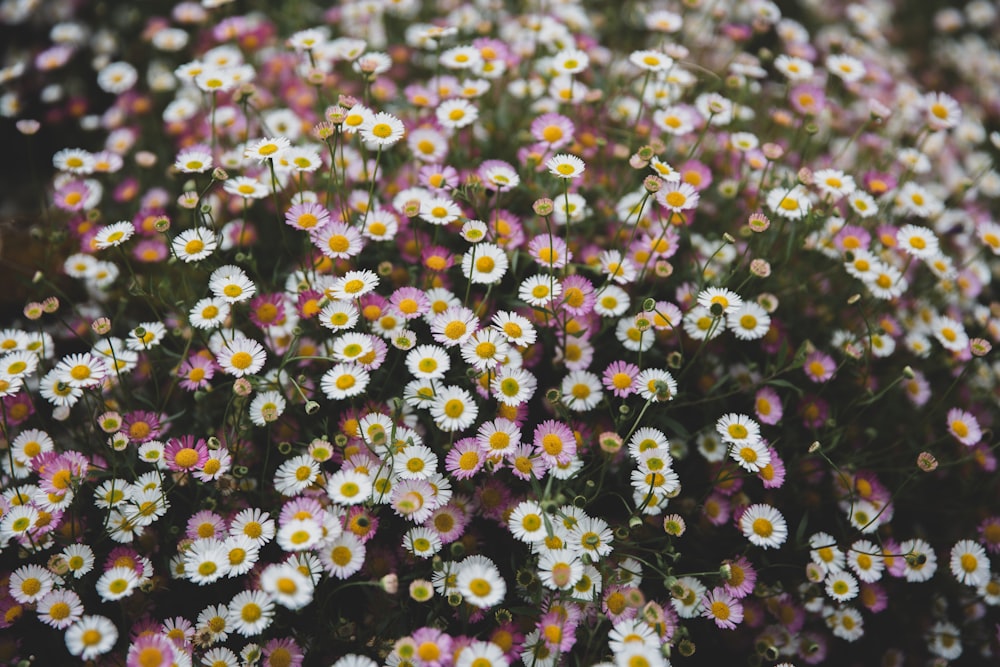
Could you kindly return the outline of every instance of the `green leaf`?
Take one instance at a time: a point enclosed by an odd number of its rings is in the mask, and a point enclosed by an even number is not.
[[[792,390],[800,397],[804,394],[803,390],[796,385],[786,380],[776,378],[764,382],[768,385],[786,388]]]

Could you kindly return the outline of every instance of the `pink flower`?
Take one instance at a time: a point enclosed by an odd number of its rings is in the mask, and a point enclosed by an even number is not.
[[[178,375],[182,379],[179,384],[184,389],[188,391],[194,391],[206,388],[214,375],[216,365],[213,359],[204,357],[197,354],[193,354],[185,360],[177,371]]]
[[[263,651],[263,660],[262,665],[265,667],[301,667],[305,656],[303,651],[293,639],[289,637],[272,639],[265,644]]]
[[[536,427],[533,439],[533,443],[538,456],[551,465],[555,465],[568,463],[576,454],[577,445],[573,432],[566,424],[553,420],[546,420]]]
[[[164,459],[169,470],[177,472],[190,471],[202,467],[208,456],[208,449],[204,439],[195,440],[193,435],[186,435],[179,438],[171,438],[165,448],[164,453]]]
[[[619,360],[611,363],[605,371],[602,377],[602,382],[605,388],[619,398],[624,398],[636,392],[636,378],[640,371],[639,367],[634,364]]]
[[[755,413],[757,418],[761,423],[771,425],[777,424],[781,421],[783,414],[783,410],[780,398],[774,389],[765,386],[758,390],[755,397]]]
[[[978,443],[982,437],[982,431],[977,419],[971,413],[956,407],[949,410],[947,414],[947,425],[949,433],[960,443],[967,446],[972,446]]]
[[[126,667],[168,667],[175,663],[175,645],[167,638],[161,634],[145,634],[136,638],[129,649],[126,660]]]
[[[744,556],[740,556],[735,559],[724,561],[724,565],[728,565],[730,573],[724,584],[724,588],[733,598],[740,599],[747,597],[753,590],[757,578],[757,574],[751,563]]]
[[[713,619],[719,628],[734,630],[743,619],[743,607],[739,600],[722,587],[716,587],[710,592],[706,593],[703,603],[704,608],[702,615],[706,618]]]
[[[809,379],[816,383],[820,383],[828,381],[834,376],[836,369],[836,364],[834,360],[830,355],[820,351],[814,351],[806,356],[803,369]]]

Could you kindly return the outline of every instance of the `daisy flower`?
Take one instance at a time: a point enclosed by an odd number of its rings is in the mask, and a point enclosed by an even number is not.
[[[71,544],[64,549],[61,553],[68,567],[71,574],[78,579],[82,577],[93,569],[95,561],[95,557],[92,549],[87,544]]]
[[[855,598],[858,594],[859,588],[857,580],[845,570],[836,570],[829,573],[826,577],[824,584],[825,591],[830,598],[837,602],[844,602]]]
[[[443,545],[442,541],[438,534],[429,528],[421,526],[416,526],[409,529],[404,535],[402,545],[410,553],[420,558],[429,558],[440,551]]]
[[[191,356],[182,363],[177,372],[178,377],[181,378],[180,386],[187,391],[195,391],[209,386],[210,380],[214,377],[215,367],[215,362],[211,359],[196,354]]]
[[[195,440],[193,436],[185,436],[181,438],[171,438],[164,451],[163,458],[170,470],[180,472],[192,470],[201,467],[208,458],[208,448],[203,439]]]
[[[40,621],[57,629],[66,629],[83,616],[84,608],[82,601],[76,593],[67,589],[57,589],[50,592],[38,600],[36,610]]]
[[[110,651],[114,646],[118,638],[118,632],[111,620],[103,616],[95,615],[85,615],[68,628],[65,634],[65,641],[67,648],[72,655],[77,656],[84,660],[91,660]]]
[[[256,291],[256,287],[243,270],[233,265],[225,265],[213,271],[208,282],[209,288],[216,297],[230,304],[244,301],[250,299]]]
[[[605,388],[613,393],[616,397],[625,398],[638,390],[637,379],[640,371],[638,367],[628,362],[622,361],[615,361],[610,364],[605,371],[602,377],[602,382]]]
[[[36,602],[53,590],[55,583],[54,576],[46,569],[36,564],[29,564],[20,567],[11,574],[9,580],[9,591],[11,596],[21,604],[28,604]]]
[[[460,562],[456,574],[455,586],[466,602],[481,609],[488,609],[501,603],[506,593],[506,583],[494,563],[484,556],[470,556]]]
[[[53,157],[53,166],[58,170],[81,175],[86,175],[92,173],[96,160],[93,154],[83,149],[75,148],[66,148],[55,153]]]
[[[807,355],[804,361],[803,369],[808,378],[812,381],[818,383],[829,381],[834,376],[836,369],[836,361],[828,354],[817,350]]]
[[[714,316],[711,311],[703,306],[697,305],[684,315],[683,325],[685,333],[694,340],[710,340],[717,337],[726,330],[726,320],[720,315]]]
[[[546,161],[545,166],[549,171],[549,173],[561,179],[570,180],[579,178],[585,170],[585,164],[583,160],[571,154],[557,154]]]
[[[183,262],[191,263],[204,259],[213,253],[218,245],[214,233],[204,227],[197,227],[186,230],[175,236],[170,245],[174,252],[175,256]]]
[[[357,255],[361,252],[364,246],[364,238],[357,229],[342,222],[337,221],[315,228],[310,234],[311,243],[326,256],[332,259],[348,259]]]
[[[671,400],[677,395],[677,382],[668,371],[661,369],[645,369],[638,374],[635,379],[635,385],[639,394],[644,400],[661,402]]]
[[[203,173],[213,168],[213,162],[211,154],[198,148],[183,150],[179,152],[175,160],[174,167],[179,171],[186,173]]]
[[[975,416],[968,412],[956,407],[949,410],[946,418],[948,430],[951,435],[962,444],[970,447],[975,445],[982,439],[982,430]]]
[[[813,175],[814,182],[824,196],[834,200],[838,200],[852,193],[856,188],[856,184],[852,176],[845,174],[842,170],[829,168],[816,171]]]
[[[96,583],[96,589],[102,600],[107,601],[119,600],[130,595],[140,583],[140,577],[133,568],[125,566],[116,566],[103,573]]]
[[[300,454],[282,463],[275,472],[274,479],[274,489],[283,495],[291,497],[299,495],[315,482],[320,473],[319,464],[307,454]]]
[[[509,260],[504,250],[495,244],[487,242],[483,242],[474,246],[473,249],[463,255],[461,264],[463,273],[472,282],[478,284],[493,284],[501,280],[506,272],[509,265]]]
[[[851,607],[840,607],[826,619],[827,625],[831,628],[831,632],[836,636],[850,642],[855,641],[864,635],[863,622],[863,618],[860,612]]]
[[[437,472],[437,455],[428,447],[421,444],[410,444],[395,454],[392,460],[392,472],[394,476],[403,479],[417,479],[428,478]]]
[[[779,188],[769,191],[766,200],[767,206],[778,215],[782,217],[795,220],[803,218],[811,208],[811,202],[807,192],[800,184],[790,188]]]
[[[59,361],[54,370],[58,380],[71,388],[80,389],[91,387],[100,383],[106,375],[108,369],[102,360],[89,353],[70,354]]]
[[[104,249],[121,245],[133,236],[135,232],[135,228],[132,222],[126,221],[120,221],[101,228],[97,233],[93,240],[94,244],[97,249]]]
[[[495,369],[510,353],[510,346],[502,334],[492,328],[478,330],[461,345],[460,349],[463,360],[481,372],[490,369]]]
[[[755,583],[757,579],[757,573],[749,561],[745,557],[741,556],[733,560],[726,560],[723,564],[729,574],[724,577],[724,588],[729,594],[738,599],[745,598],[753,592]]]
[[[574,586],[583,575],[583,564],[576,553],[568,549],[545,550],[540,556],[537,566],[538,577],[543,586],[555,590],[565,590]]]
[[[730,449],[730,457],[735,461],[744,469],[751,473],[755,473],[759,472],[771,462],[771,457],[768,449],[761,440],[751,441],[747,440],[739,444],[734,443]]]
[[[408,352],[406,358],[406,365],[411,374],[420,379],[435,379],[442,378],[451,367],[451,360],[446,350],[440,346],[428,344],[419,345]]]
[[[286,402],[283,396],[277,391],[267,391],[256,394],[249,407],[249,413],[251,420],[255,425],[263,427],[268,423],[276,421],[284,411],[286,406]]]
[[[778,510],[768,504],[753,504],[746,508],[739,518],[739,528],[751,543],[763,548],[779,547],[786,541],[788,533],[786,521]]]
[[[190,581],[199,585],[209,584],[227,575],[229,567],[229,551],[225,546],[223,542],[216,538],[196,539],[184,553],[184,571]]]
[[[575,522],[567,537],[567,548],[571,550],[580,556],[587,554],[592,562],[596,562],[610,555],[613,549],[611,545],[613,534],[610,527],[603,519],[588,516],[584,516]]]
[[[476,438],[462,438],[447,454],[445,460],[445,467],[449,474],[458,479],[467,479],[472,477],[482,469],[486,461],[483,450]]]
[[[405,130],[403,122],[391,114],[383,112],[379,112],[364,121],[359,129],[362,140],[369,144],[373,144],[381,148],[392,146],[404,136]]]
[[[533,324],[526,318],[516,313],[508,311],[498,311],[491,320],[493,328],[503,335],[509,343],[521,347],[527,346],[534,343],[537,335]]]
[[[871,271],[862,278],[869,291],[877,298],[883,300],[892,300],[902,295],[908,287],[908,282],[899,269],[892,265],[876,261],[872,266]]]
[[[755,421],[746,415],[734,413],[728,413],[717,420],[716,430],[724,442],[737,446],[756,443],[760,441],[760,427]]]
[[[694,110],[685,106],[668,106],[661,109],[656,109],[653,114],[653,122],[661,131],[673,136],[682,136],[691,133],[695,128],[696,123],[700,120]]]
[[[552,276],[537,274],[525,279],[520,285],[518,291],[518,297],[529,305],[541,308],[547,306],[562,294],[562,284]]]
[[[479,112],[476,106],[466,99],[457,98],[446,100],[437,106],[435,113],[437,119],[441,126],[452,129],[460,129],[472,124],[479,118]]]
[[[571,142],[575,128],[572,120],[565,116],[557,113],[544,113],[533,120],[529,130],[536,141],[543,142],[552,150],[557,150]]]
[[[378,275],[368,269],[347,271],[344,276],[337,279],[327,291],[327,295],[331,298],[339,300],[350,300],[359,298],[375,289],[379,282]]]
[[[255,159],[260,163],[277,158],[290,147],[290,142],[288,138],[284,137],[277,137],[269,138],[265,137],[256,141],[249,145],[244,151],[244,157],[248,159]]]
[[[236,377],[242,377],[256,374],[263,366],[266,360],[266,352],[262,345],[253,339],[239,337],[234,340],[226,343],[224,348],[218,354],[216,360],[222,370]]]
[[[413,130],[407,134],[407,145],[414,157],[421,162],[430,163],[436,163],[440,161],[446,156],[448,149],[448,140],[439,130],[428,127],[422,127]]]
[[[321,309],[317,316],[319,323],[326,328],[336,331],[339,330],[347,330],[353,328],[358,321],[360,313],[352,301],[346,301],[336,300],[328,303]]]
[[[292,205],[285,213],[284,220],[290,226],[296,229],[309,232],[324,227],[331,219],[329,211],[321,205],[315,202],[300,202]]]
[[[738,624],[742,622],[744,615],[743,604],[723,587],[717,587],[706,593],[702,601],[702,616],[714,620],[718,628],[733,630]]]
[[[130,646],[126,658],[126,665],[137,665],[144,667],[148,665],[174,665],[179,658],[175,653],[180,649],[169,636],[161,634],[147,633],[136,637]]]
[[[656,194],[657,201],[665,208],[674,213],[679,213],[686,210],[697,208],[699,202],[700,196],[697,190],[691,184],[679,181],[666,181],[667,187],[662,187]]]
[[[885,565],[881,551],[875,544],[867,540],[858,540],[851,545],[846,557],[847,564],[862,582],[872,583],[881,579]]]
[[[828,71],[843,81],[850,83],[858,81],[865,76],[866,70],[864,64],[858,59],[846,54],[833,54],[828,56],[825,62],[825,66]]]
[[[961,352],[967,349],[969,344],[969,338],[962,324],[958,321],[946,316],[939,315],[932,320],[931,325],[932,333],[942,346],[946,349],[953,352]]]
[[[478,415],[478,407],[471,394],[464,389],[454,386],[442,388],[435,398],[429,410],[438,427],[447,432],[462,431],[470,427]]]
[[[252,637],[260,634],[271,624],[274,614],[274,600],[266,593],[259,590],[252,590],[239,592],[228,604],[229,620],[236,632],[245,637]]]
[[[972,586],[983,586],[990,580],[990,562],[985,549],[973,540],[964,539],[957,542],[953,547],[950,553],[950,566],[952,573],[961,583]]]
[[[727,313],[727,325],[737,338],[744,340],[756,340],[764,337],[770,329],[771,321],[770,316],[764,308],[756,302],[747,301],[731,312]]]
[[[253,540],[256,545],[263,546],[275,537],[276,531],[275,523],[268,513],[255,508],[249,508],[240,511],[233,519],[229,528],[229,536],[245,536]]]
[[[629,62],[642,70],[649,72],[662,72],[671,68],[674,64],[674,60],[662,52],[651,50],[638,50],[630,53],[629,58]]]
[[[603,317],[618,317],[624,314],[628,309],[630,305],[630,298],[627,292],[616,285],[606,285],[598,294],[594,306],[594,311]]]
[[[536,427],[533,438],[533,445],[538,455],[549,464],[554,464],[571,460],[576,455],[577,445],[573,431],[564,423],[553,420],[545,420]]]
[[[473,311],[463,306],[449,306],[446,310],[433,316],[430,322],[432,335],[435,341],[447,347],[453,347],[465,343],[479,327],[478,319]]]
[[[301,572],[296,566],[288,563],[271,564],[261,573],[260,582],[261,589],[277,603],[289,609],[301,609],[312,601],[314,588],[312,580]]]
[[[860,190],[856,190],[848,196],[848,203],[853,211],[863,218],[870,218],[878,213],[878,208],[875,199],[868,193]]]
[[[904,555],[903,561],[905,565],[904,576],[908,582],[921,582],[929,580],[937,570],[937,559],[933,548],[924,540],[918,538],[904,541],[900,544],[898,552]]]
[[[225,300],[218,297],[207,297],[198,301],[189,311],[189,321],[192,326],[198,329],[209,330],[223,326],[231,311],[231,305]]]
[[[930,259],[939,253],[939,242],[937,236],[930,230],[922,226],[907,224],[900,228],[897,233],[896,238],[899,246],[908,254],[921,259]]]
[[[596,375],[588,371],[576,370],[569,373],[561,382],[562,401],[571,410],[583,412],[588,411],[596,407],[603,397],[603,392],[600,380]]]
[[[335,539],[323,545],[318,554],[325,570],[339,579],[346,579],[361,569],[365,559],[365,547],[359,538],[349,531],[345,531]]]
[[[925,117],[928,125],[932,130],[940,131],[955,127],[961,121],[962,113],[957,101],[948,94],[940,92],[930,93],[922,100],[926,113]]]

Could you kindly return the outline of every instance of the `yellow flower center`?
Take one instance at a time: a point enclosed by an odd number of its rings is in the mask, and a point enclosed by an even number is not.
[[[177,451],[174,459],[176,465],[182,468],[190,468],[197,464],[199,456],[197,451],[194,448],[186,447]]]
[[[767,538],[771,536],[773,532],[773,525],[769,520],[763,517],[756,518],[752,525],[753,532],[760,537]]]
[[[239,370],[244,370],[250,367],[253,361],[253,357],[250,353],[243,351],[239,351],[232,355],[230,362],[233,367]]]

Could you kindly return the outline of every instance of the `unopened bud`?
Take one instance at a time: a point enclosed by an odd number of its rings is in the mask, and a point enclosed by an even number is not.
[[[545,217],[551,215],[554,209],[554,202],[548,198],[540,198],[534,202],[533,209],[536,214]]]
[[[107,335],[111,330],[111,322],[109,318],[105,317],[101,317],[93,321],[91,327],[94,332],[99,335]]]
[[[938,465],[938,461],[931,453],[924,451],[919,454],[917,460],[917,464],[920,469],[925,472],[931,472],[937,469]]]

